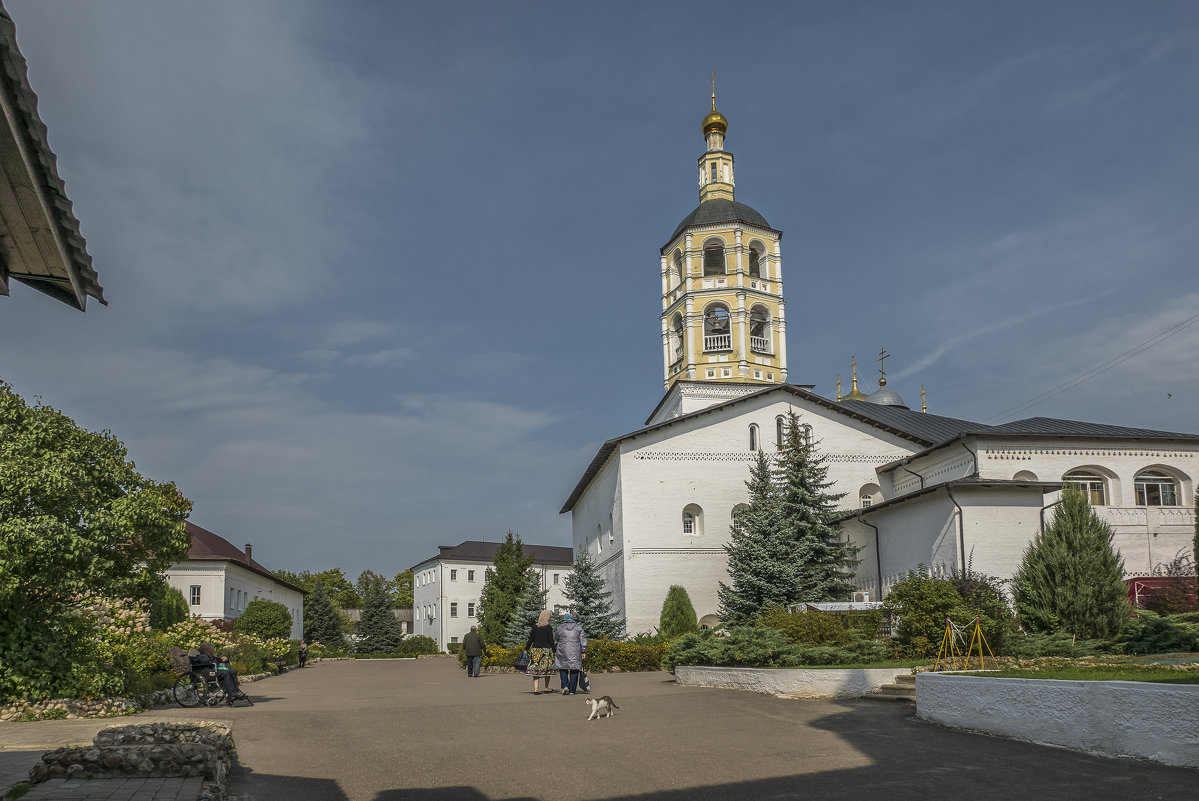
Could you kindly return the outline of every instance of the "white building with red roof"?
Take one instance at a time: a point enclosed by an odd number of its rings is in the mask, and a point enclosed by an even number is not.
[[[243,551],[222,537],[190,522],[185,522],[191,541],[187,561],[173,565],[166,573],[168,583],[181,591],[188,602],[191,614],[206,620],[232,621],[238,617],[250,601],[261,598],[283,604],[291,614],[293,623],[290,638],[297,639],[303,637],[303,616],[305,591],[276,577],[264,566],[252,558],[252,546],[247,543]]]

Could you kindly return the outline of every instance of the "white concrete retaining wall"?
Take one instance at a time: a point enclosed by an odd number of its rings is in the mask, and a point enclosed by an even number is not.
[[[1107,756],[1140,757],[1171,765],[1199,767],[1199,685],[1168,685],[1143,682],[1050,680],[922,673],[917,675],[917,716],[935,723]]]
[[[674,670],[677,685],[746,690],[783,697],[811,699],[818,698],[852,698],[868,694],[882,686],[893,682],[902,669],[773,669],[695,666],[676,666]]]

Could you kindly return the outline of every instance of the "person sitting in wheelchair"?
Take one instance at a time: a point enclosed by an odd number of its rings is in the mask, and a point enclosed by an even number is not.
[[[213,646],[206,642],[198,646],[199,654],[191,658],[191,665],[196,668],[206,668],[214,671],[218,682],[226,695],[226,701],[230,706],[237,700],[245,697],[239,688],[236,670],[232,668],[227,657],[215,657]]]

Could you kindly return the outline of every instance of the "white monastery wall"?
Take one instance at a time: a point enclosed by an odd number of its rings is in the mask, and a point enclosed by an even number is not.
[[[960,487],[953,490],[955,497],[962,506],[963,542],[966,559],[973,570],[1003,579],[1011,578],[1020,564],[1024,551],[1039,532],[1041,507],[1047,502],[1041,490],[1029,488],[989,489]]]
[[[573,550],[576,555],[588,552],[611,595],[612,609],[620,617],[626,617],[626,605],[624,589],[626,585],[622,495],[620,453],[618,448],[592,481],[587,490],[577,501],[571,513]],[[611,540],[605,549],[603,533],[605,522],[609,525]]]
[[[921,673],[917,675],[917,716],[940,724],[1106,756],[1144,758],[1171,765],[1199,767],[1199,686],[1119,681],[1090,682]]]
[[[189,613],[207,620],[233,620],[240,615],[250,601],[260,598],[283,604],[292,616],[291,638],[303,637],[303,594],[279,584],[235,562],[214,560],[208,561],[195,560],[174,565],[166,572],[168,583],[182,592],[189,605]],[[200,604],[192,605],[192,586],[200,586]]]

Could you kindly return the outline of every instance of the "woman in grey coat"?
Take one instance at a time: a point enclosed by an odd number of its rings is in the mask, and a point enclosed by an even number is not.
[[[587,641],[586,633],[580,624],[574,620],[572,614],[566,613],[563,617],[563,621],[556,630],[557,647],[554,664],[559,668],[563,695],[577,693],[580,672],[586,657]]]

